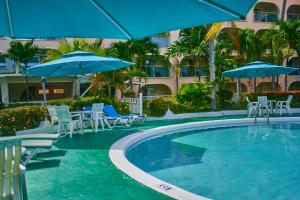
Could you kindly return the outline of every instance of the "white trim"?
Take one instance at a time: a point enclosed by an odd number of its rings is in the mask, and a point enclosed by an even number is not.
[[[205,197],[194,194],[176,186],[161,180],[143,171],[137,167],[127,160],[126,155],[126,151],[131,147],[136,144],[151,138],[165,135],[170,134],[181,131],[187,131],[199,129],[203,129],[220,127],[237,126],[254,123],[254,118],[246,118],[244,119],[237,119],[217,120],[201,122],[194,122],[160,127],[143,131],[138,132],[130,135],[121,139],[112,145],[110,149],[109,154],[111,160],[116,167],[137,181],[153,189],[154,190],[173,198],[178,199],[187,200],[185,199],[194,200],[208,200]],[[270,118],[270,122],[288,122],[295,121],[300,122],[300,117],[283,117],[281,118]],[[259,124],[261,122],[265,122],[268,120],[260,118],[261,119],[257,119]],[[162,185],[172,188],[168,190],[164,190],[161,186]]]

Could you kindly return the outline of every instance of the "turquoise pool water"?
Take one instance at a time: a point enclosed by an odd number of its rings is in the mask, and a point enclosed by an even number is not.
[[[295,123],[277,123],[269,125],[265,124],[223,128],[210,129],[176,133],[148,140],[136,145],[128,150],[126,155],[128,160],[140,168],[154,176],[184,189],[208,198],[217,199],[264,199],[268,200],[281,199],[300,199],[300,125]]]

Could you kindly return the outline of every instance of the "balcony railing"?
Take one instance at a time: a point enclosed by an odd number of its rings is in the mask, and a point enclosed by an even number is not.
[[[200,67],[192,65],[185,65],[187,66],[182,66],[180,70],[180,76],[183,77],[187,77],[202,76],[206,76],[207,74],[206,69],[205,71],[205,67]]]
[[[170,40],[168,36],[152,36],[151,39],[152,42],[157,45],[161,47],[165,47],[169,46],[170,42]]]
[[[277,20],[278,20],[278,13],[272,12],[266,12],[258,11],[254,11],[254,21],[263,22],[273,22]]]
[[[288,13],[287,15],[287,19],[290,20],[300,20],[300,14]]]
[[[170,77],[170,69],[166,67],[158,65],[152,66],[154,65],[147,65],[149,66],[144,66],[143,69],[146,73],[148,77]]]

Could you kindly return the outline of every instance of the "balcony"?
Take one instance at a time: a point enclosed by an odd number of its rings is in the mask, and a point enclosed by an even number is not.
[[[287,17],[287,19],[292,21],[295,20],[300,20],[300,14],[289,14],[288,12]]]
[[[148,65],[141,68],[146,72],[146,73],[148,77],[170,77],[170,69],[166,67],[159,65]]]
[[[291,20],[289,21],[296,20],[300,20],[300,5],[294,5],[296,4],[289,6],[289,8],[287,10],[287,20]]]
[[[157,45],[161,47],[168,47],[170,43],[170,38],[167,36],[159,35],[155,35],[157,36],[152,36],[151,39],[152,42]]]
[[[275,12],[266,12],[258,11],[254,11],[254,21],[259,22],[273,22],[278,20],[278,14]]]
[[[186,66],[182,66],[180,70],[180,76],[183,77],[193,77],[198,76],[198,77],[202,76],[206,76],[207,74],[205,67],[200,67],[192,65],[184,65]]]

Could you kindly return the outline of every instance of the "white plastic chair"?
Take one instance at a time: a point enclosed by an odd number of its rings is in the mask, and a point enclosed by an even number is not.
[[[48,113],[50,118],[50,122],[52,126],[53,127],[55,123],[59,122],[58,121],[56,110],[55,107],[57,106],[47,106]]]
[[[80,127],[82,133],[83,131],[83,129],[81,120],[81,115],[79,114],[71,114],[68,106],[56,106],[56,111],[58,119],[58,133],[60,133],[65,130],[65,128],[69,129],[70,138],[71,138],[73,133],[76,128]]]
[[[0,199],[27,200],[26,184],[25,179],[25,167],[21,163],[21,139],[7,139],[3,140],[0,140],[0,172],[1,170],[0,177]]]
[[[251,102],[248,97],[246,97],[247,105],[248,113],[248,117],[251,117],[252,115],[255,116],[258,114],[259,104],[259,102]]]
[[[94,124],[94,128],[95,132],[98,132],[99,122],[99,120],[103,131],[104,129],[104,111],[103,113],[104,104],[102,103],[94,103],[93,105],[92,103],[92,108],[91,119]],[[107,123],[105,123],[109,125],[109,128],[111,128],[109,124]]]
[[[279,112],[280,116],[282,114],[282,110],[285,109],[287,110],[285,111],[291,115],[292,115],[292,114],[290,106],[291,101],[293,97],[293,95],[289,95],[287,100],[285,101],[277,101],[277,105],[276,106],[278,111],[279,108]]]
[[[268,101],[267,96],[258,96],[259,108],[259,113],[260,117],[265,111],[269,116],[271,109],[272,111],[272,102]]]

